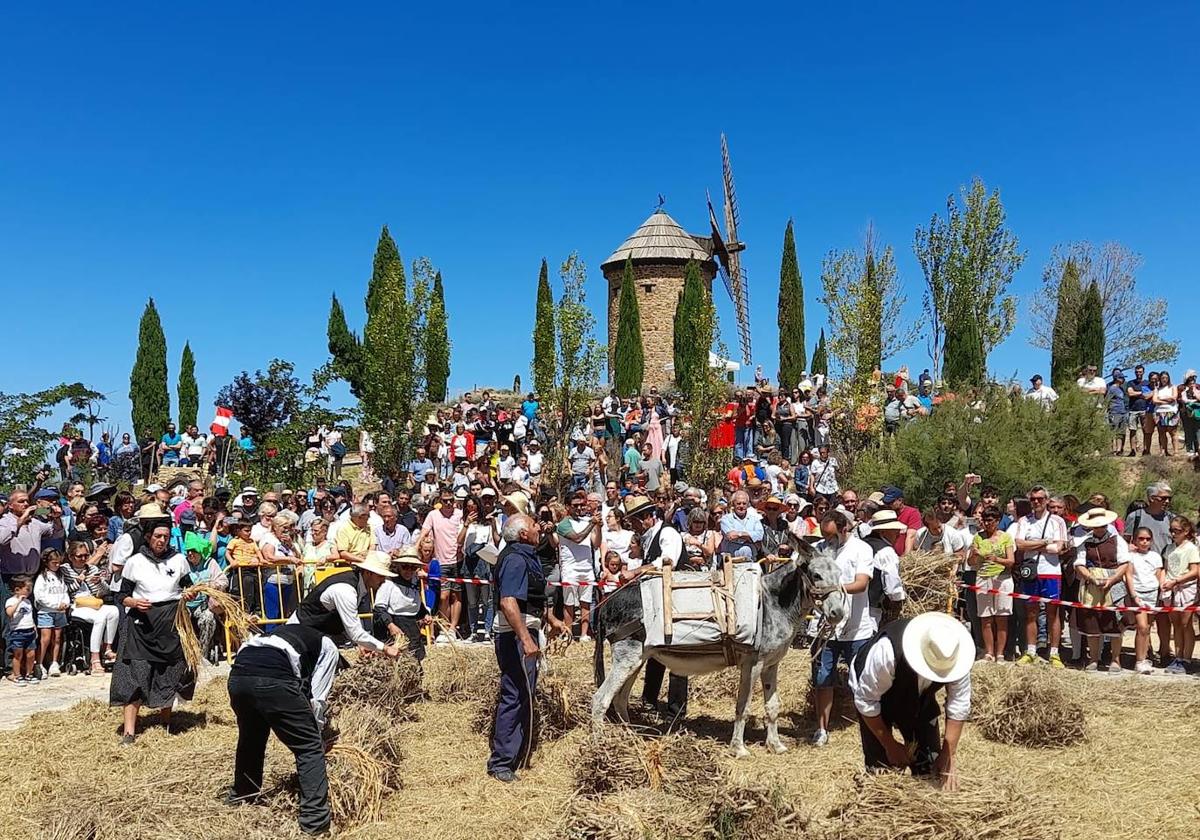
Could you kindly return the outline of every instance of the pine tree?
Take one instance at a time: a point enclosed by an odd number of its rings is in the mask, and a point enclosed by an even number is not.
[[[865,319],[857,338],[856,366],[855,377],[863,381],[882,365],[882,323],[874,319]],[[882,312],[883,304],[883,292],[872,243],[868,242],[865,258],[865,266],[862,288],[862,306],[865,312]]]
[[[826,341],[824,328],[821,328],[819,339],[814,349],[812,358],[811,371],[813,375],[820,374],[827,378],[828,376],[828,352],[826,346]]]
[[[170,408],[165,336],[154,302],[151,297],[144,310],[139,327],[139,342],[134,364],[131,372],[129,397],[132,405],[131,417],[135,436],[141,441],[145,435],[155,438],[163,432],[170,419]]]
[[[626,262],[621,286],[618,311],[618,327],[615,345],[612,355],[611,382],[618,393],[622,395],[640,393],[644,377],[644,351],[641,333],[640,314],[632,261],[630,256]]]
[[[943,379],[950,389],[959,389],[980,387],[984,384],[986,375],[982,339],[980,334],[978,321],[966,307],[959,305],[954,313],[954,317],[949,320],[944,346]]]
[[[450,370],[450,343],[448,335],[448,323],[441,272],[437,272],[434,281],[425,334],[425,352],[427,397],[432,402],[444,402],[447,395],[447,387]]]
[[[555,383],[556,358],[555,313],[554,301],[549,282],[547,261],[543,259],[541,264],[537,290],[534,331],[533,336],[534,352],[532,369],[534,390],[543,396],[553,390]]]
[[[1084,293],[1079,308],[1078,327],[1075,345],[1075,359],[1078,368],[1084,365],[1096,365],[1099,370],[1103,370],[1104,362],[1105,334],[1103,319],[1103,300],[1097,283],[1092,281]]]
[[[693,260],[685,265],[684,282],[677,306],[674,320],[673,353],[676,383],[685,395],[689,395],[693,385],[706,369],[712,342],[712,335],[706,343],[702,337],[696,333],[696,324],[702,321],[707,296],[698,264]]]
[[[778,301],[779,357],[780,387],[790,387],[799,382],[806,366],[804,307],[802,279],[797,260],[794,237],[793,222],[789,219],[785,232],[781,265]]]
[[[1056,389],[1062,389],[1074,383],[1080,363],[1076,341],[1078,331],[1080,310],[1083,294],[1078,268],[1074,260],[1068,259],[1064,265],[1057,293],[1057,301],[1051,339],[1051,386]]]
[[[185,342],[181,360],[177,386],[177,392],[179,416],[179,428],[185,431],[189,426],[198,425],[199,398],[198,387],[195,375],[195,359],[189,342]]]
[[[334,374],[348,383],[352,394],[357,398],[362,398],[362,378],[361,343],[357,335],[349,330],[343,309],[335,293],[332,297],[327,329],[328,349],[332,357]]]

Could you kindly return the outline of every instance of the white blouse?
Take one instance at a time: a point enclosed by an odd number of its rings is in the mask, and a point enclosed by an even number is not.
[[[133,581],[134,587],[132,597],[144,599],[152,603],[179,600],[181,591],[180,580],[191,573],[190,567],[183,554],[176,553],[159,563],[154,563],[140,553],[136,553],[130,558],[123,571],[122,581]]]

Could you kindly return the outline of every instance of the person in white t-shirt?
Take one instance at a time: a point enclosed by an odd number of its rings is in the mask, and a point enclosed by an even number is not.
[[[1025,394],[1025,398],[1038,403],[1045,409],[1048,410],[1053,407],[1058,398],[1057,392],[1049,386],[1043,384],[1043,378],[1039,375],[1035,375],[1030,378],[1031,387]]]
[[[1061,573],[1060,554],[1070,548],[1069,536],[1065,521],[1048,510],[1049,494],[1044,486],[1036,485],[1028,493],[1033,512],[1014,521],[1009,530],[1026,561],[1032,559],[1036,562],[1036,577],[1021,582],[1024,594],[1044,599],[1061,599]],[[1058,646],[1061,635],[1061,618],[1059,605],[1043,602],[1046,614],[1048,633],[1049,661],[1052,667],[1063,668]],[[1016,662],[1022,665],[1033,664],[1037,659],[1038,601],[1032,601],[1026,610],[1025,625],[1026,651]]]
[[[1076,380],[1076,385],[1089,394],[1102,397],[1106,394],[1108,385],[1103,378],[1097,375],[1097,366],[1094,364],[1087,364],[1082,369],[1081,376]]]
[[[559,553],[559,580],[564,583],[573,583],[582,585],[563,587],[564,621],[568,627],[573,627],[576,607],[580,609],[580,640],[588,640],[592,594],[592,584],[595,580],[593,563],[596,551],[600,548],[603,528],[598,511],[589,517],[587,493],[577,490],[571,497],[569,516],[559,522],[556,528],[556,535]]]
[[[817,548],[833,551],[839,571],[839,580],[849,601],[845,617],[812,665],[813,683],[816,687],[818,725],[810,743],[819,747],[828,744],[828,729],[832,708],[838,658],[842,659],[849,666],[854,656],[874,635],[878,628],[869,608],[867,592],[874,570],[873,552],[866,542],[852,535],[852,521],[843,514],[833,510],[822,519],[820,528],[823,539]]]
[[[1144,607],[1159,607],[1160,592],[1165,575],[1164,563],[1160,554],[1153,550],[1154,534],[1148,527],[1138,527],[1132,536],[1126,569],[1126,584],[1133,606]],[[1136,624],[1135,647],[1135,670],[1142,675],[1154,672],[1149,656],[1151,613],[1138,611],[1135,615]],[[1160,656],[1165,660],[1168,655],[1167,651],[1160,651]]]

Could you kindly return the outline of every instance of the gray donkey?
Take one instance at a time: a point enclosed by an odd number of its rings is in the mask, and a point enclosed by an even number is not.
[[[787,750],[778,735],[779,698],[777,692],[777,667],[801,630],[812,607],[818,603],[825,617],[832,625],[842,621],[849,603],[839,584],[839,574],[831,551],[819,551],[802,543],[795,558],[762,576],[762,627],[755,647],[737,652],[735,665],[741,668],[741,679],[730,750],[739,758],[751,755],[744,745],[744,731],[753,683],[761,677],[765,710],[767,747],[776,754]],[[729,666],[723,654],[708,648],[692,653],[684,646],[646,647],[640,586],[636,583],[617,590],[597,610],[595,676],[597,687],[592,703],[593,726],[601,726],[611,705],[621,721],[628,721],[628,697],[637,675],[647,659],[654,658],[675,674],[690,676],[708,674]],[[612,644],[612,670],[605,678],[602,647],[604,639]]]

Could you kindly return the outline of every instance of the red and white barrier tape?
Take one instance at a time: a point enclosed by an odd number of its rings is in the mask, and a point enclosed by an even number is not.
[[[1101,605],[1085,605],[1081,603],[1060,598],[1051,598],[1017,592],[1006,592],[1001,590],[959,583],[960,588],[980,593],[992,595],[1006,595],[1015,599],[1038,602],[1081,609],[1116,612],[1121,613],[1194,613],[1200,611],[1200,605],[1191,605],[1183,607],[1166,606],[1162,607]]]
[[[615,583],[585,582],[569,582],[547,581],[547,586],[564,588],[577,587],[597,587],[603,589],[617,589],[619,585]],[[427,581],[449,582],[484,585],[490,585],[494,582],[488,579],[473,578],[428,576]]]

